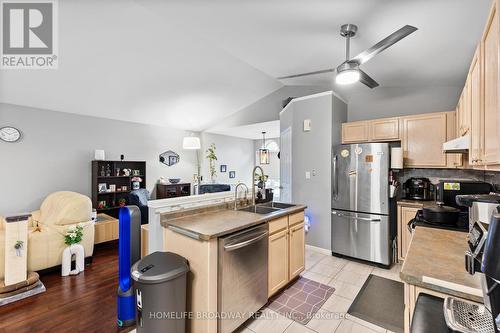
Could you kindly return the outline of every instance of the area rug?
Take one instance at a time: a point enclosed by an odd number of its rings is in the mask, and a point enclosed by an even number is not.
[[[373,275],[371,274],[366,281],[347,312],[353,316],[382,327],[394,332],[402,333],[404,329],[404,287],[403,283]]]
[[[334,292],[334,288],[306,278],[300,277],[296,282],[277,295],[272,298],[268,307],[286,317],[305,325],[313,318],[316,313]]]

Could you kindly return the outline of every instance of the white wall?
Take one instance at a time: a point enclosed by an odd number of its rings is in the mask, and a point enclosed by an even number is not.
[[[299,97],[308,95],[329,90],[329,88],[314,86],[285,86],[267,95],[246,107],[234,113],[223,120],[219,120],[206,129],[211,132],[218,129],[230,127],[234,127],[251,124],[277,120],[279,119],[279,112],[283,109],[282,102],[289,97]]]
[[[78,192],[91,196],[91,161],[94,157],[94,149],[105,149],[106,159],[119,160],[120,154],[124,154],[126,160],[145,160],[147,164],[147,187],[151,192],[160,176],[168,178],[179,177],[184,181],[191,182],[193,175],[196,171],[196,161],[194,152],[182,150],[182,139],[187,133],[181,130],[65,113],[5,104],[0,104],[0,127],[7,125],[14,126],[21,130],[24,135],[19,143],[7,143],[0,141],[0,173],[3,177],[0,188],[0,215],[38,209],[43,199],[52,192],[60,190],[69,190]],[[172,150],[180,154],[180,161],[177,165],[169,167],[160,163],[158,155],[167,150]]]
[[[434,86],[426,87],[378,87],[372,90],[366,88],[366,92],[355,94],[349,98],[348,109],[348,120],[352,121],[373,119],[385,117],[400,116],[432,112],[451,111],[455,109],[462,87]]]
[[[292,166],[292,202],[307,205],[306,214],[310,220],[311,226],[309,231],[306,235],[306,243],[315,246],[325,249],[331,249],[331,155],[332,147],[340,143],[340,124],[347,119],[347,105],[331,94],[324,94],[310,98],[293,101],[280,116],[280,124],[282,131],[290,127],[292,131],[292,150],[291,154]],[[303,132],[303,122],[306,118],[311,120],[311,131]],[[310,179],[305,178],[306,172],[310,173]]]
[[[210,182],[209,164],[205,156],[207,155],[205,151],[213,142],[216,147],[216,154],[218,158],[216,162],[216,170],[217,172],[216,183],[231,184],[235,184],[239,182],[244,182],[249,187],[251,183],[251,175],[254,164],[254,145],[253,140],[240,138],[208,133],[201,133],[202,149],[200,152],[201,164],[201,172],[204,182]],[[227,173],[220,173],[220,165],[227,164]],[[236,178],[229,179],[229,171],[236,171]]]

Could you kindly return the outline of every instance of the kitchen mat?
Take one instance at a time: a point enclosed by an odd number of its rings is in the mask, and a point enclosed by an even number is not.
[[[334,288],[306,278],[300,277],[297,281],[280,293],[272,298],[268,307],[286,317],[305,325],[313,318],[315,314],[334,292]]]
[[[404,287],[403,283],[370,274],[348,311],[348,314],[392,331],[398,333],[402,333],[404,329]]]

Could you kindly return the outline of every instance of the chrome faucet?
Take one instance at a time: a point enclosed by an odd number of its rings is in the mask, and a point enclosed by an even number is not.
[[[252,174],[252,204],[255,205],[255,197],[256,199],[255,192],[255,186],[256,186],[255,182],[255,178],[257,169],[260,169],[262,177],[263,187],[264,190],[265,188],[265,177],[263,169],[259,166],[255,166],[253,169]],[[258,183],[257,184],[258,186]]]
[[[237,184],[235,188],[234,208],[234,210],[237,210],[237,204],[238,194],[238,190],[239,186],[244,186],[245,188],[245,198],[247,198],[248,194],[248,186],[245,184],[240,182],[240,183]]]

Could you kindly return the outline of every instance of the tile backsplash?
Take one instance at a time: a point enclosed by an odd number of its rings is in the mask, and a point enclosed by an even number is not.
[[[396,176],[402,184],[408,179],[412,177],[424,177],[429,178],[432,183],[436,184],[441,179],[462,179],[482,181],[494,184],[499,192],[500,190],[500,172],[476,170],[454,169],[405,169],[395,174]]]

